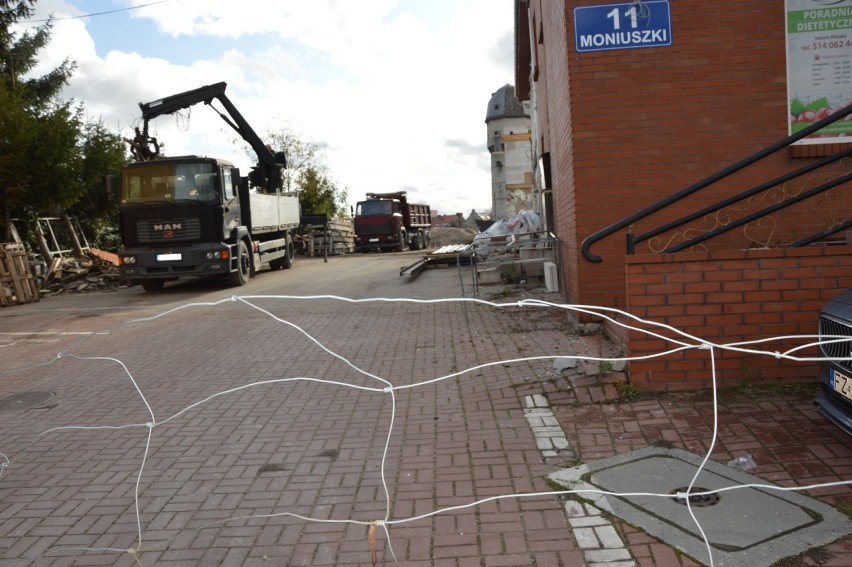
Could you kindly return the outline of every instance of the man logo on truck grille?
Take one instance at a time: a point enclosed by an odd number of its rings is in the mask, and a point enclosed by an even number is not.
[[[161,224],[153,224],[153,231],[162,231],[162,238],[171,238],[175,235],[174,231],[182,229],[182,223],[163,223]]]

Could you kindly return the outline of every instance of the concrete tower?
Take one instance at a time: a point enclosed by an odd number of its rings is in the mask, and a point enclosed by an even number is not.
[[[522,102],[517,99],[514,86],[506,84],[491,95],[485,120],[487,128],[487,146],[491,155],[492,197],[492,211],[494,220],[513,218],[520,210],[536,210],[533,197],[533,169],[531,139],[531,124],[528,101]]]

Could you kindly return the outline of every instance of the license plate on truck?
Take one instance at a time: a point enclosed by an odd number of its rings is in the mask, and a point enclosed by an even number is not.
[[[378,238],[373,238],[369,239],[369,242],[378,242],[381,240]]]
[[[833,389],[847,398],[852,399],[852,378],[836,371],[837,370],[831,369],[831,378]]]
[[[168,253],[164,254],[158,254],[155,259],[159,262],[174,261],[178,261],[182,260],[182,253]]]

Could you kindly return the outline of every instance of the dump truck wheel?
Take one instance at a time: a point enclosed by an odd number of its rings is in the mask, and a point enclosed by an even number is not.
[[[395,251],[400,252],[404,250],[406,245],[406,235],[405,231],[400,231],[397,245]]]

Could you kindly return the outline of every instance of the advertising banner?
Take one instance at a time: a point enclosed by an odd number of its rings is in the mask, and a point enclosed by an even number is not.
[[[786,0],[787,72],[789,114],[789,133],[794,133],[829,115],[834,111],[852,104],[852,0]],[[847,116],[845,120],[840,120],[798,143],[803,144],[834,143],[852,142],[852,116]]]

